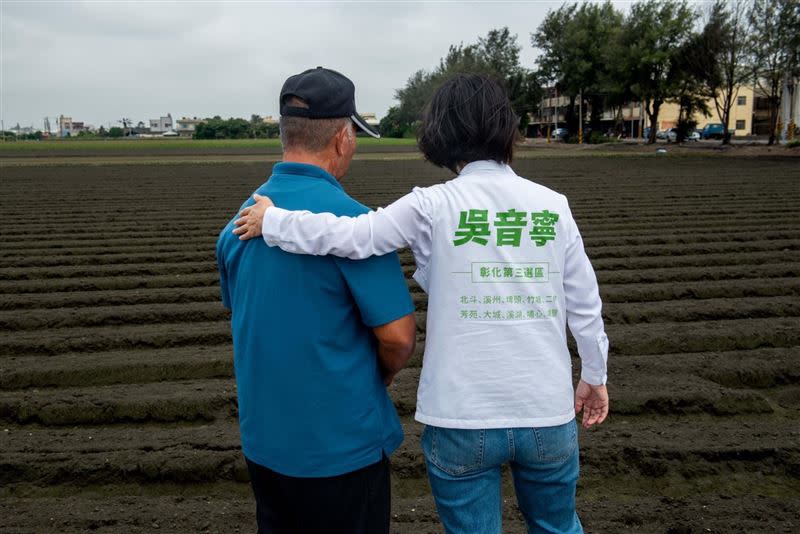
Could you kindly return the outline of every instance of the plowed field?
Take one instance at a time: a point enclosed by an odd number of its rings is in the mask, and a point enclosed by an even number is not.
[[[228,315],[220,304],[213,248],[218,232],[242,202],[269,174],[270,164],[251,162],[128,165],[86,164],[0,167],[0,533],[100,532],[254,532],[254,509],[239,441]],[[800,158],[716,156],[571,158],[567,155],[518,159],[514,170],[568,195],[599,279],[611,349],[609,387],[612,400],[611,418],[599,429],[581,433],[582,475],[578,498],[580,515],[588,532],[798,532],[800,520]],[[425,335],[426,297],[410,279],[414,260],[406,250],[401,255],[418,310],[418,353],[390,388],[406,430],[406,441],[394,456],[393,531],[399,533],[440,532],[418,441],[422,428],[412,419]],[[417,159],[356,161],[344,184],[349,193],[372,207],[385,205],[417,185],[433,184],[449,176]],[[524,532],[506,476],[505,531]]]

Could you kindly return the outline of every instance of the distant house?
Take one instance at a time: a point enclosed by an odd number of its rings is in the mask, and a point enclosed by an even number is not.
[[[199,119],[196,117],[191,118],[183,117],[175,121],[176,125],[175,130],[179,136],[184,137],[190,137],[194,134],[196,127],[199,123],[203,122],[203,119]]]
[[[147,125],[142,121],[138,121],[136,125],[131,128],[131,135],[140,136],[149,134],[149,129]]]
[[[744,85],[736,88],[732,101],[728,127],[737,137],[746,136],[754,134],[753,121],[755,98],[754,88],[748,85]],[[665,103],[661,109],[658,121],[659,125],[658,130],[666,130],[677,126],[680,113],[680,106],[675,103]],[[693,118],[697,123],[697,128],[701,129],[707,124],[722,123],[722,119],[717,110],[713,98],[709,98],[706,102],[710,115],[706,116],[697,111]]]
[[[33,126],[25,127],[21,127],[18,122],[14,127],[10,128],[11,133],[12,132],[17,136],[33,134],[37,131]]]
[[[275,125],[279,124],[279,120],[270,115],[269,115],[262,118],[262,122],[265,124],[271,125]]]
[[[58,118],[58,133],[59,137],[68,137],[75,136],[80,132],[88,129],[86,125],[81,121],[75,121],[70,117],[60,115]]]
[[[167,132],[173,130],[173,121],[170,113],[166,116],[162,116],[157,119],[150,119],[150,132],[154,134],[162,134]]]
[[[369,126],[378,127],[380,122],[377,118],[375,113],[368,112],[366,113],[362,113],[361,116]]]

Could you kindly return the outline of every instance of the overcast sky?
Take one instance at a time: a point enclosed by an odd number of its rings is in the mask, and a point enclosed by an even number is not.
[[[63,114],[96,126],[114,124],[124,116],[138,122],[170,113],[175,119],[184,116],[248,117],[252,114],[278,115],[277,96],[283,81],[290,75],[318,65],[337,69],[355,81],[358,111],[376,113],[380,119],[394,102],[394,93],[416,69],[433,69],[452,43],[472,43],[492,29],[508,26],[522,47],[522,64],[532,68],[536,55],[529,38],[549,10],[559,7],[561,1],[491,2],[252,2],[74,1],[0,0],[1,29],[0,88],[2,95],[0,110],[6,129],[17,124],[42,128],[43,117]],[[627,2],[615,2],[623,10]]]

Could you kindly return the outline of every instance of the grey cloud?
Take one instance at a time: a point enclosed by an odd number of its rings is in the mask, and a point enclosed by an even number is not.
[[[528,38],[550,8],[558,7],[561,2],[495,3],[245,3],[23,2],[2,2],[2,103],[0,110],[6,127],[16,124],[40,126],[42,117],[62,113],[99,126],[126,116],[142,121],[170,111],[175,116],[240,116],[277,114],[277,94],[286,76],[321,64],[342,71],[356,82],[358,109],[383,114],[393,102],[394,93],[415,70],[433,68],[450,44],[473,42],[492,28],[508,26],[523,46],[522,62],[532,67],[535,55]]]

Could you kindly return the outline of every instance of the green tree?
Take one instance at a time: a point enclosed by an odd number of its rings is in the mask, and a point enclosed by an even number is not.
[[[567,64],[567,57],[570,52],[564,37],[568,30],[569,23],[572,19],[578,4],[569,4],[565,3],[559,9],[548,12],[544,20],[535,33],[531,34],[531,43],[542,52],[537,60],[538,72],[543,81],[553,85],[563,81],[566,76],[564,68]]]
[[[471,64],[466,64],[462,61],[461,72],[477,72],[488,75],[504,83],[513,107],[520,120],[520,130],[524,132],[529,122],[529,114],[537,109],[543,93],[539,78],[534,72],[521,66],[519,56],[522,47],[517,43],[517,37],[511,34],[508,28],[493,29],[484,37],[480,38],[474,49],[475,61]]]
[[[624,24],[620,45],[620,72],[624,72],[632,93],[643,103],[651,128],[648,143],[655,143],[659,112],[662,105],[669,100],[680,99],[682,78],[681,64],[677,55],[686,50],[685,46],[690,40],[693,34],[692,30],[695,14],[688,6],[685,0],[643,0],[632,5],[631,10]]]
[[[409,133],[406,127],[406,123],[401,120],[400,115],[400,111],[398,106],[394,106],[389,108],[386,114],[380,121],[379,128],[382,136],[393,138],[403,138]]]
[[[745,0],[716,0],[711,7],[708,22],[703,32],[705,51],[701,50],[698,56],[707,58],[705,76],[698,73],[706,84],[708,92],[713,100],[718,115],[724,126],[723,144],[727,144],[731,141],[729,131],[731,110],[740,87],[749,80],[750,74],[745,64],[748,49],[747,44],[749,40],[749,26],[746,19],[747,7]]]
[[[517,37],[509,32],[508,28],[491,30],[475,44],[465,45],[451,45],[446,55],[440,59],[438,67],[431,71],[419,70],[410,77],[403,88],[397,90],[395,97],[398,101],[398,105],[390,109],[391,117],[385,117],[383,123],[384,131],[394,135],[406,136],[415,131],[421,119],[425,106],[436,89],[448,79],[457,74],[468,73],[484,74],[493,77],[505,85],[515,110],[521,119],[521,128],[527,124],[527,113],[534,109],[540,98],[540,89],[537,78],[519,64],[519,53],[521,48],[517,42]]]
[[[676,94],[668,100],[679,104],[679,114],[676,128],[677,142],[681,143],[698,124],[694,117],[699,113],[705,116],[710,116],[708,102],[714,98],[721,81],[718,57],[721,53],[723,24],[718,7],[714,5],[709,12],[709,17],[701,32],[693,33],[673,57],[670,71],[675,81]]]
[[[114,138],[120,138],[123,136],[124,132],[122,128],[114,126],[109,129],[108,133],[109,137]]]
[[[757,90],[766,97],[769,105],[769,120],[770,134],[768,144],[775,144],[777,124],[784,83],[789,76],[797,76],[800,68],[800,6],[800,0],[755,0],[748,13],[748,18],[751,28],[751,33],[747,48],[749,68]]]
[[[435,76],[422,70],[418,70],[409,78],[404,87],[396,91],[395,96],[399,103],[397,111],[396,118],[404,131],[415,130],[417,125],[421,119],[424,108],[430,97],[438,86],[439,82]],[[453,51],[453,47],[451,47],[451,54]]]
[[[583,110],[590,110],[590,123],[593,130],[600,130],[600,121],[605,108],[622,105],[624,88],[619,84],[614,61],[618,54],[617,48],[624,18],[608,1],[604,3],[563,4],[558,10],[550,11],[535,33],[531,35],[531,43],[543,52],[537,60],[540,75],[559,88],[561,94],[569,97],[571,102],[568,112],[568,128],[575,132],[578,119],[574,109],[574,103],[577,98],[583,99]]]

